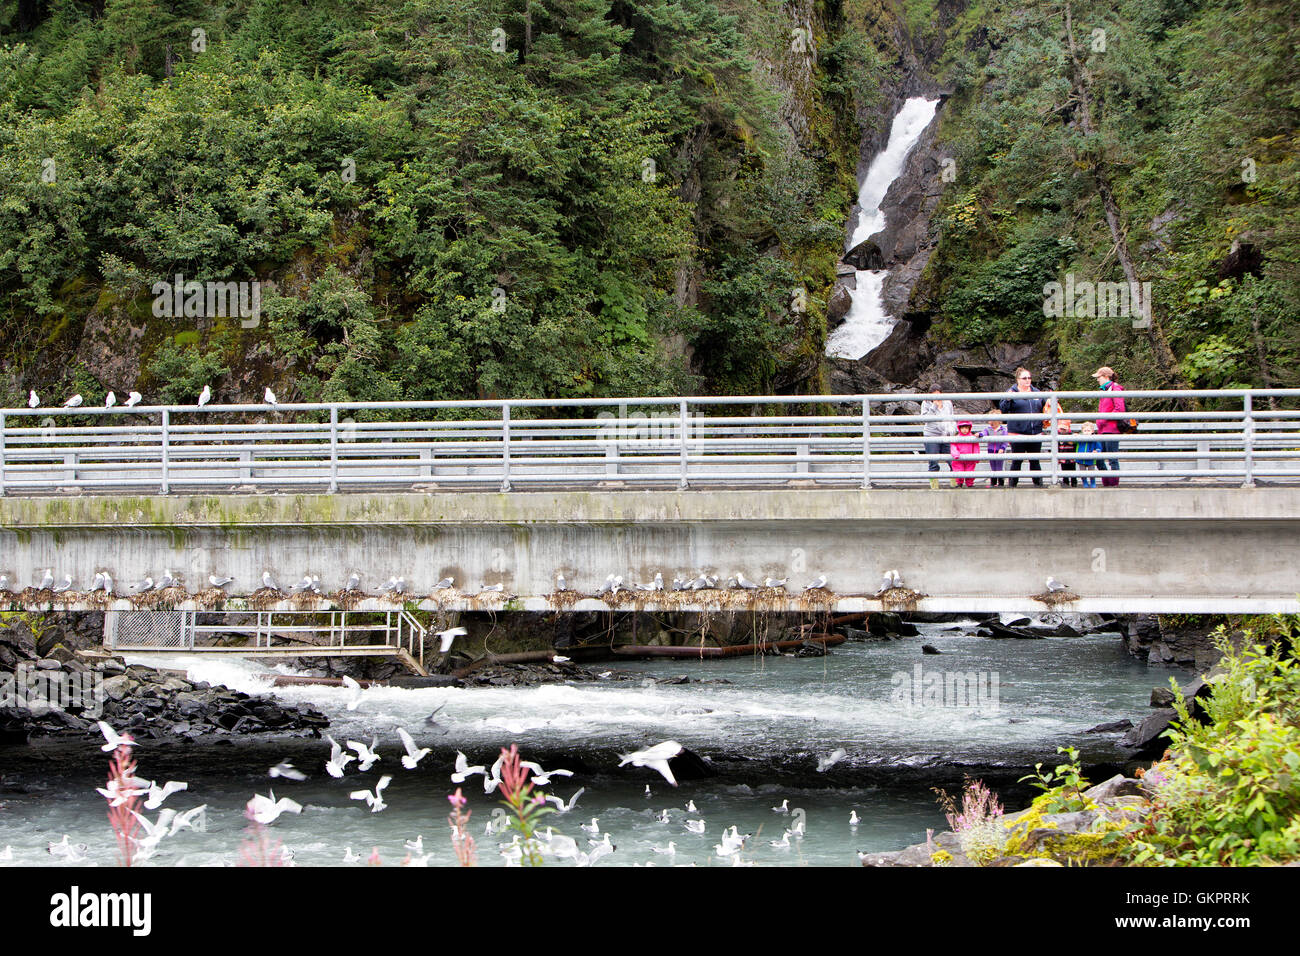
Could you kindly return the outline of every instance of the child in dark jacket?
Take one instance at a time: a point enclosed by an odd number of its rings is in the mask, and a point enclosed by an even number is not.
[[[972,422],[960,420],[957,424],[957,434],[950,440],[950,451],[952,459],[952,470],[956,476],[955,480],[957,487],[974,487],[974,477],[969,474],[975,471],[977,464],[976,458],[980,451],[979,437],[972,433]]]

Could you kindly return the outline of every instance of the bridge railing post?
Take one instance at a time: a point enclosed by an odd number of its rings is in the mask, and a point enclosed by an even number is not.
[[[862,403],[862,442],[863,466],[862,489],[869,489],[871,485],[871,432],[870,399],[864,399]]]
[[[328,489],[331,494],[337,493],[338,489],[338,405],[331,405],[330,414],[330,443],[329,482]]]
[[[161,494],[169,494],[169,443],[170,411],[167,407],[162,410],[161,433],[161,452],[160,456],[161,476]]]
[[[1254,463],[1253,459],[1254,445],[1254,427],[1252,395],[1248,392],[1243,397],[1243,437],[1244,475],[1243,487],[1254,487]]]
[[[505,493],[511,491],[510,474],[510,406],[508,402],[503,402],[502,407],[502,478],[500,490]]]
[[[5,496],[5,426],[6,420],[4,414],[0,412],[0,497]]]
[[[1054,485],[1060,484],[1059,425],[1059,401],[1054,394],[1049,400],[1051,404],[1050,431],[1051,437],[1051,450],[1049,484]]]
[[[679,436],[680,440],[679,463],[679,489],[684,490],[689,487],[688,478],[688,448],[687,441],[688,419],[688,400],[682,399],[679,404]]]

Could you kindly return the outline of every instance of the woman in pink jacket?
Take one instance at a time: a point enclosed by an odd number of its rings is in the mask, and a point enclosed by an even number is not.
[[[980,438],[972,433],[972,422],[960,420],[957,424],[957,433],[951,440],[949,444],[952,459],[951,468],[956,476],[955,481],[956,487],[973,487],[975,478],[968,474],[975,471],[980,450]]]
[[[1120,414],[1114,417],[1097,419],[1097,434],[1102,446],[1103,456],[1108,455],[1113,457],[1098,457],[1097,464],[1099,470],[1112,472],[1114,476],[1102,475],[1102,487],[1113,487],[1118,485],[1119,462],[1116,456],[1119,442],[1116,437],[1120,431]],[[1115,378],[1114,370],[1108,366],[1102,366],[1091,376],[1098,380],[1099,387],[1108,393],[1100,399],[1098,413],[1102,415],[1126,412],[1125,401],[1118,393],[1124,391]]]

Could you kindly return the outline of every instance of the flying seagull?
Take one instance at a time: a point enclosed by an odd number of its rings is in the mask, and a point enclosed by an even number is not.
[[[346,752],[331,736],[326,735],[331,745],[331,757],[326,763],[327,772],[333,777],[340,778],[344,776],[344,770],[347,764],[356,759],[352,754]]]
[[[844,749],[836,749],[832,753],[825,757],[819,757],[817,763],[817,772],[824,773],[848,755]]]
[[[352,711],[356,710],[360,702],[362,694],[362,688],[356,680],[347,674],[342,677],[342,683],[350,692],[349,698],[346,705],[348,710]]]
[[[545,800],[552,803],[556,806],[556,812],[561,813],[566,813],[572,810],[576,804],[579,798],[585,791],[585,787],[579,789],[571,796],[567,802],[555,795],[546,795]]]
[[[144,807],[148,810],[158,809],[168,797],[174,793],[188,790],[188,782],[167,781],[163,786],[159,787],[156,782],[150,785]]]
[[[487,774],[487,767],[480,765],[469,766],[466,756],[458,750],[455,762],[455,771],[451,776],[451,781],[455,783],[463,783],[468,776],[475,774]]]
[[[467,635],[467,629],[463,627],[454,627],[443,631],[435,632],[435,636],[439,638],[441,642],[440,647],[440,653],[446,654],[450,649],[455,638]]]
[[[286,812],[300,814],[303,809],[301,805],[289,798],[275,799],[273,790],[269,790],[269,798],[257,794],[248,802],[246,809],[256,822],[263,825],[269,825]]]
[[[681,754],[683,748],[680,743],[670,740],[630,754],[620,754],[620,767],[630,763],[634,766],[645,767],[656,770],[673,786],[677,786],[668,761]]]
[[[407,753],[401,757],[402,766],[409,770],[415,770],[420,760],[431,752],[430,748],[417,748],[411,735],[404,729],[399,727],[397,731]]]
[[[98,721],[97,725],[107,742],[100,748],[104,752],[111,752],[122,746],[135,746],[135,741],[129,736],[118,735],[105,721]]]
[[[287,760],[283,760],[275,766],[269,769],[268,775],[273,778],[279,777],[296,781],[302,781],[307,779],[307,775],[294,767],[294,765]]]
[[[358,756],[358,770],[362,772],[368,771],[381,758],[374,750],[378,738],[373,738],[369,746],[357,741],[347,740],[347,746],[354,750]]]

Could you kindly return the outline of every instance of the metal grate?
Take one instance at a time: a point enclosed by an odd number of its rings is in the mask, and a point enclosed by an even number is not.
[[[185,620],[188,612],[143,610],[143,611],[118,612],[112,646],[117,649],[155,649],[160,648],[177,649],[187,647]]]

